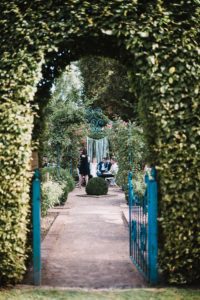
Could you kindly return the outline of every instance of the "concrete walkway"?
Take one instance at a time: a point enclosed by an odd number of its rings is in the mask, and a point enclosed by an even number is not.
[[[56,209],[59,213],[42,244],[42,285],[79,288],[120,288],[143,287],[145,283],[140,275],[129,259],[128,248],[129,249],[127,224],[123,222],[121,205],[125,205],[124,194],[117,189],[111,188],[107,196],[95,197],[85,197],[85,190],[76,188],[73,192],[69,194],[67,202],[64,207]]]

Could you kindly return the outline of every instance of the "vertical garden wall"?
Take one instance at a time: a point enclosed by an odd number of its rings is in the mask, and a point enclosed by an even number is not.
[[[199,156],[200,142],[200,119],[198,46],[199,18],[199,1],[135,0],[96,1],[62,0],[49,1],[41,0],[26,1],[18,0],[2,0],[0,4],[1,17],[0,24],[1,46],[1,56],[0,72],[1,80],[0,121],[0,162],[1,166],[0,181],[0,282],[18,282],[22,277],[25,269],[26,241],[29,208],[30,162],[32,143],[33,120],[37,105],[42,108],[43,97],[35,96],[37,89],[47,91],[53,79],[73,57],[80,57],[85,54],[99,54],[116,58],[129,66],[134,89],[139,100],[140,114],[154,161],[159,171],[160,183],[160,253],[159,266],[169,282],[185,283],[194,281],[199,275],[199,212],[200,160]],[[42,118],[42,111],[37,112]]]

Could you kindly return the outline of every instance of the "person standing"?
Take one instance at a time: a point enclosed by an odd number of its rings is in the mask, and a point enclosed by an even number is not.
[[[90,165],[90,175],[93,177],[97,177],[97,162],[96,158],[93,158],[92,164],[91,162]]]
[[[90,172],[89,163],[89,162],[86,149],[84,148],[81,152],[80,156],[79,171],[79,187],[81,188],[83,180],[84,177],[85,179],[86,185],[87,185]]]

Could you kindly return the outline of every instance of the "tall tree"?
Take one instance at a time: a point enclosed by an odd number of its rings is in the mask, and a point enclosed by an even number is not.
[[[78,150],[81,144],[81,142],[87,131],[87,125],[85,119],[85,113],[84,106],[81,99],[82,87],[81,78],[75,64],[71,64],[54,83],[52,90],[52,97],[46,109],[46,128],[42,138],[43,142],[43,156],[47,156],[50,160],[55,162],[58,161],[64,167],[68,166],[71,161],[75,164],[78,158]]]
[[[92,106],[97,107],[97,106],[101,107],[108,116],[112,119],[116,115],[120,116],[123,120],[135,120],[137,116],[136,110],[137,102],[134,93],[130,90],[128,71],[126,67],[121,64],[117,61],[109,58],[93,56],[89,56],[81,59],[78,63],[83,79],[84,85],[83,91],[85,99],[90,102]]]

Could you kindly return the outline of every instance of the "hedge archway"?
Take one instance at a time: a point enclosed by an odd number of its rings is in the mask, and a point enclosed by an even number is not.
[[[42,103],[40,87],[48,88],[51,82],[51,72],[42,80],[48,65],[52,73],[60,73],[62,64],[58,58],[67,55],[70,61],[74,54],[79,56],[81,51],[112,56],[116,54],[118,59],[130,64],[132,71],[133,85],[138,97],[145,130],[152,152],[156,158],[156,164],[159,170],[161,195],[160,208],[160,266],[168,281],[180,283],[191,282],[199,277],[199,249],[198,244],[199,222],[199,169],[200,163],[199,154],[200,144],[199,113],[200,105],[198,97],[199,90],[198,39],[199,1],[137,0],[94,1],[90,2],[77,0],[63,1],[59,0],[53,1],[35,0],[30,2],[19,0],[6,1],[2,0],[0,5],[1,15],[0,25],[1,41],[1,63],[0,67],[1,85],[0,120],[0,156],[1,160],[0,187],[0,260],[0,282],[16,282],[21,279],[25,269],[25,246],[28,220],[30,176],[29,163],[31,155],[33,123],[37,102]],[[91,43],[95,40],[95,46]],[[50,67],[53,62],[54,68]]]

